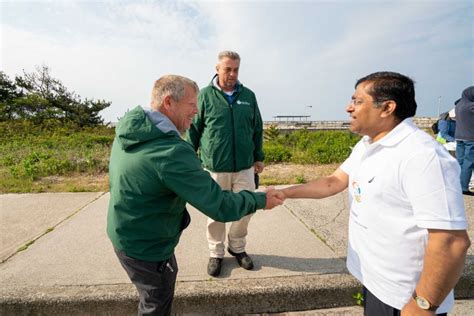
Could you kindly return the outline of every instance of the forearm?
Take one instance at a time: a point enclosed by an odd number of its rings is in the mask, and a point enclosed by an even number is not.
[[[314,198],[316,199],[328,197],[338,193],[344,190],[348,186],[334,176],[328,176],[300,185],[289,187],[282,190],[286,198]]]
[[[434,305],[440,305],[445,298],[458,281],[463,271],[466,253],[470,245],[469,239],[465,231],[430,230],[428,243],[425,251],[424,264],[420,279],[416,287],[417,294],[426,298]]]

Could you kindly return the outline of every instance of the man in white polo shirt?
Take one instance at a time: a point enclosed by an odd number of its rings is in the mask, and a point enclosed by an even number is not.
[[[352,99],[346,110],[351,116],[350,131],[363,135],[348,159],[331,175],[302,185],[286,188],[281,191],[282,198],[321,198],[331,196],[348,188],[350,203],[349,236],[347,266],[350,272],[364,285],[365,315],[427,315],[444,314],[450,311],[454,303],[453,289],[463,270],[466,253],[470,243],[466,231],[467,225],[459,180],[460,169],[455,159],[430,136],[415,126],[411,118],[417,112],[413,80],[403,75],[391,72],[379,72],[367,76],[357,81]]]

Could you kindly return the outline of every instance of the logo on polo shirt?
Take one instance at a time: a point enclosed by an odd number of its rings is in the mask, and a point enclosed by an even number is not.
[[[353,181],[352,184],[352,190],[354,198],[356,201],[356,202],[360,203],[361,201],[361,189],[359,185],[356,181]]]
[[[249,102],[237,100],[236,102],[239,106],[240,104],[247,105],[251,105]]]

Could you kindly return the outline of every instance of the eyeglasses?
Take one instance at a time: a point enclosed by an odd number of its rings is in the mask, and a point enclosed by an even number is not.
[[[354,106],[358,106],[364,103],[364,101],[355,99],[351,99],[349,103],[350,105]]]

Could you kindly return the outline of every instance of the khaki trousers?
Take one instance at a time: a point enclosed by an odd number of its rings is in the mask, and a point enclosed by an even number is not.
[[[238,192],[242,190],[255,190],[254,168],[252,167],[248,169],[233,173],[215,173],[209,171],[212,178],[220,185],[223,190],[228,190],[234,192]],[[207,237],[210,253],[210,257],[219,258],[223,258],[225,253],[225,244],[226,227],[225,223],[219,222],[208,217],[207,226]],[[236,253],[240,253],[245,251],[247,230],[250,219],[253,214],[245,216],[238,221],[231,222],[228,234],[228,245],[231,250]]]

